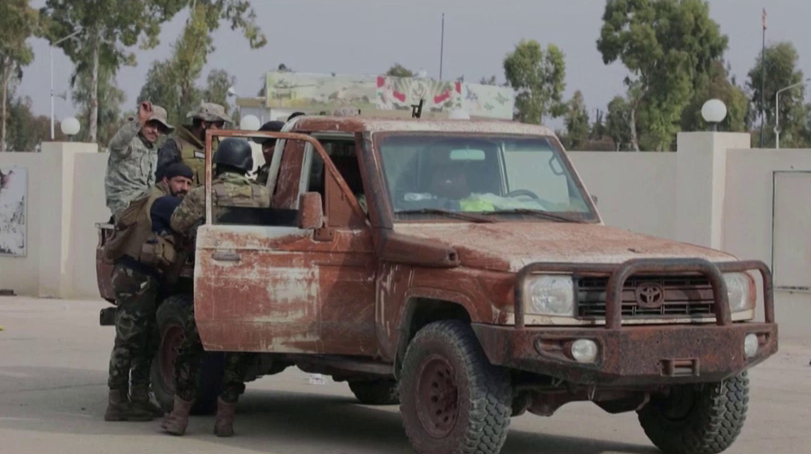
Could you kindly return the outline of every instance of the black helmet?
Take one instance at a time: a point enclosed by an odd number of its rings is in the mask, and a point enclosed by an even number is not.
[[[253,165],[252,150],[249,142],[243,139],[233,138],[227,138],[221,141],[213,157],[213,162],[218,165],[225,166],[237,169],[247,173],[253,169]]]
[[[261,132],[280,132],[284,126],[284,122],[280,121],[269,121],[263,124],[259,130]],[[275,141],[275,138],[260,137],[256,137],[252,139],[257,143],[262,144],[267,141]]]

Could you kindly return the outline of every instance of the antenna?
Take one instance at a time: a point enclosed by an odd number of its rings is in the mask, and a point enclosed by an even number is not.
[[[439,78],[440,82],[442,79],[443,70],[444,50],[444,35],[445,15],[443,12],[442,16],[441,37],[440,59]]]

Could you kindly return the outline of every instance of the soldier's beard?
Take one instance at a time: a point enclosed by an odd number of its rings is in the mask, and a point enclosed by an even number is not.
[[[176,197],[183,198],[187,193],[187,191],[176,191],[178,192],[174,192],[172,195]]]

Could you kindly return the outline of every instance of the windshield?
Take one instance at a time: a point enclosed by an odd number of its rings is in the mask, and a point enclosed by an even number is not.
[[[416,217],[442,217],[442,212],[479,214],[497,219],[504,216],[514,220],[516,217],[563,221],[586,221],[598,219],[589,204],[585,202],[585,195],[561,158],[561,152],[545,137],[532,137],[468,135],[464,136],[403,134],[385,136],[379,144],[389,195],[397,219],[412,219]]]

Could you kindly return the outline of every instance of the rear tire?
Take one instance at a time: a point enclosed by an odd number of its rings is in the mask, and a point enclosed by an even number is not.
[[[375,380],[367,380],[349,381],[348,384],[353,393],[360,402],[367,405],[396,405],[400,403],[398,384],[396,380],[388,379],[379,379]]]
[[[670,396],[655,397],[638,412],[639,420],[648,438],[662,451],[667,454],[719,454],[731,446],[740,433],[745,422],[748,406],[749,381],[747,371],[735,377],[722,382],[699,385],[684,385],[672,388]]]
[[[158,309],[156,317],[159,332],[161,337],[159,347],[155,357],[152,362],[150,373],[152,390],[160,406],[168,413],[172,411],[174,400],[174,361],[177,355],[177,349],[184,338],[186,325],[190,311],[193,310],[193,297],[188,294],[178,294],[166,298]],[[216,410],[216,401],[222,387],[222,374],[224,366],[224,354],[220,352],[204,353],[203,361],[201,365],[196,399],[192,410],[192,414],[210,414]]]
[[[497,454],[506,440],[510,422],[512,395],[511,379],[507,372],[490,364],[470,327],[461,321],[447,320],[432,323],[421,329],[410,343],[404,357],[400,390],[401,411],[405,430],[412,446],[418,454]]]

